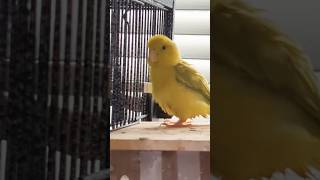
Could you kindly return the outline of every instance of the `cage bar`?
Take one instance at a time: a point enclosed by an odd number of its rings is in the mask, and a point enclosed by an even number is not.
[[[151,0],[112,0],[110,3],[110,38],[111,36],[109,54],[110,60],[109,64],[110,68],[109,77],[110,81],[110,112],[111,116],[110,121],[110,129],[115,130],[121,128],[143,121],[151,120],[152,116],[151,95],[144,92],[144,87],[145,83],[149,82],[149,78],[147,60],[148,53],[147,46],[147,42],[150,37],[156,34],[162,34],[172,38],[173,14],[173,10],[174,0],[155,1]]]
[[[3,28],[0,29],[0,138],[1,145],[0,150],[0,180],[30,179],[61,180],[77,179],[87,176],[87,167],[92,172],[97,172],[109,167],[107,151],[108,142],[109,112],[108,77],[109,39],[110,32],[109,1],[103,0],[95,0],[92,4],[85,0],[2,0],[0,4],[0,22]]]

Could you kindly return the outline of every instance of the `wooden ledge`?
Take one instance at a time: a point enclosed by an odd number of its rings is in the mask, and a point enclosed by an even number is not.
[[[183,128],[174,128],[160,127],[160,122],[143,122],[138,124],[111,132],[110,137],[110,150],[147,150],[170,151],[210,151],[210,125],[200,124],[193,124],[192,126]]]

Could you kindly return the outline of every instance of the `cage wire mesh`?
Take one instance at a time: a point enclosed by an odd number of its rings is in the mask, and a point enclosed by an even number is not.
[[[1,0],[0,5],[0,139],[0,180],[18,180],[25,179],[29,180],[76,179],[109,167],[108,143],[109,139],[108,133],[109,129],[109,101],[107,97],[108,81],[107,62],[109,50],[109,1],[101,0]]]
[[[168,0],[156,1],[148,0],[110,0],[110,20],[111,24],[110,29],[110,60],[109,64],[110,90],[111,103],[110,110],[110,130],[114,130],[134,124],[142,120],[149,120],[152,118],[151,95],[144,92],[144,84],[149,81],[147,58],[148,55],[147,44],[148,39],[153,35],[158,34],[164,34],[172,39],[173,23],[173,12],[174,0]]]

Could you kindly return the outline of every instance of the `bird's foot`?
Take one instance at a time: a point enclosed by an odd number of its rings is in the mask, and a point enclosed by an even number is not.
[[[162,126],[163,126],[163,125],[167,127],[186,127],[191,126],[191,121],[192,120],[188,119],[184,121],[180,120],[176,121],[172,121],[171,119],[165,119],[167,120],[163,120],[165,121],[159,125]]]

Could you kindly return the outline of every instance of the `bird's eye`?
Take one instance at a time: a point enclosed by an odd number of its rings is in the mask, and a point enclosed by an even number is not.
[[[162,46],[162,49],[165,50],[166,48],[166,46]]]

